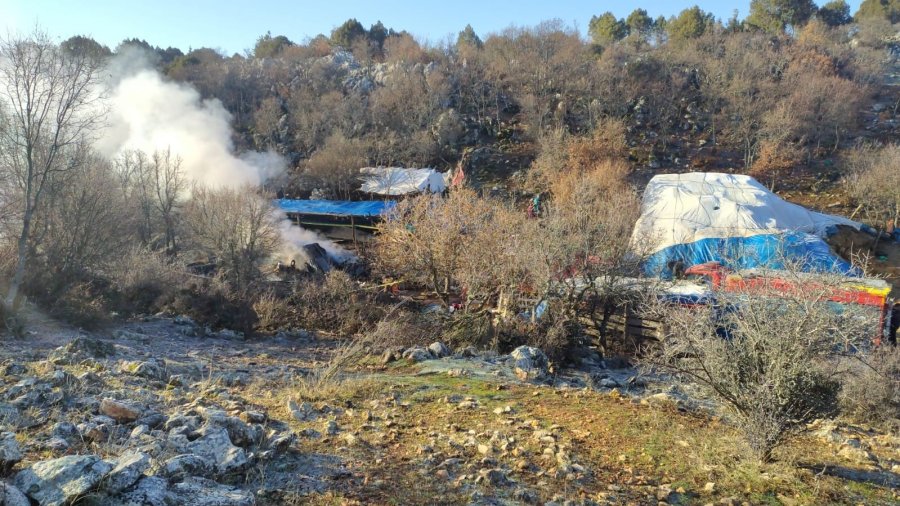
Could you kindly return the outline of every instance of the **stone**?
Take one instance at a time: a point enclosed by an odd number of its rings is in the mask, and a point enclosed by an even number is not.
[[[4,368],[4,376],[17,376],[21,375],[26,374],[28,370],[26,366],[21,364],[15,363],[9,363]]]
[[[435,342],[428,346],[428,351],[436,358],[442,358],[450,356],[453,352],[444,343],[440,342]]]
[[[167,501],[168,495],[168,480],[157,476],[145,476],[140,478],[134,487],[109,501],[110,506],[116,505],[123,506],[168,506],[172,503]]]
[[[202,457],[191,454],[182,454],[169,459],[163,464],[162,469],[163,474],[168,477],[175,480],[180,480],[190,476],[208,476],[213,473],[214,467],[211,461]]]
[[[80,336],[65,345],[57,348],[50,352],[47,360],[53,364],[62,365],[72,365],[80,363],[90,359],[102,359],[112,357],[117,353],[113,344],[102,341]]]
[[[239,471],[247,466],[249,462],[243,449],[234,446],[229,438],[227,430],[223,427],[217,426],[207,426],[202,430],[203,435],[198,439],[189,443],[187,447],[189,451],[212,462],[217,473],[222,474]]]
[[[433,359],[433,357],[429,351],[423,348],[419,347],[415,347],[406,350],[403,354],[403,358],[404,358],[413,362],[421,362]]]
[[[315,421],[320,415],[319,411],[311,404],[307,402],[303,402],[298,405],[295,401],[289,399],[288,408],[291,413],[293,418],[298,421],[305,422]]]
[[[479,471],[479,475],[476,479],[476,483],[487,482],[490,486],[497,487],[502,487],[511,485],[513,483],[501,469],[483,469]]]
[[[93,454],[81,456],[67,456],[45,461],[37,462],[29,468],[19,472],[13,479],[13,485],[42,506],[61,506],[94,489],[114,467]]]
[[[143,362],[137,361],[124,361],[120,367],[121,372],[153,380],[165,381],[167,378],[167,373],[164,361],[156,359],[151,359]]]
[[[330,435],[335,435],[340,431],[338,424],[334,420],[330,420],[325,423],[325,427],[324,429],[326,434],[332,436]]]
[[[105,492],[111,494],[116,494],[130,487],[136,483],[150,466],[150,456],[144,453],[133,453],[121,456],[115,461],[115,466],[106,477],[102,485]]]
[[[256,504],[256,499],[251,492],[220,484],[204,478],[191,477],[173,486],[171,490],[175,500],[174,504],[183,504],[193,506],[252,506]]]
[[[514,372],[522,380],[541,380],[546,379],[549,373],[549,361],[545,354],[538,348],[527,346],[520,346],[509,353],[513,363]]]
[[[0,433],[0,470],[4,473],[8,472],[14,465],[22,460],[23,456],[18,443],[15,438],[15,434],[11,432]]]
[[[715,492],[716,490],[716,484],[713,482],[708,482],[704,485],[703,489],[705,493],[711,494]]]
[[[135,421],[140,417],[142,410],[134,405],[108,398],[105,398],[101,401],[99,409],[102,414],[108,416],[117,422],[122,423],[129,423]]]
[[[9,484],[4,483],[0,483],[0,505],[7,506],[31,506],[31,503],[25,494],[23,493],[17,488]]]

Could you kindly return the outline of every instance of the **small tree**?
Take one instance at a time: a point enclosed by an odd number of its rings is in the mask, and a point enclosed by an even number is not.
[[[793,268],[781,271],[768,271],[758,276],[756,288],[736,291],[712,290],[715,304],[688,307],[652,300],[645,309],[646,316],[664,322],[666,330],[659,343],[647,350],[645,360],[648,365],[697,385],[706,395],[719,401],[729,413],[757,457],[764,461],[772,460],[772,451],[810,420],[835,413],[839,388],[832,361],[837,351],[863,344],[878,325],[878,317],[865,312],[862,306],[844,305],[836,310],[828,300],[840,285],[842,277],[825,274],[813,278]],[[783,289],[782,281],[799,288],[790,290]]]
[[[850,5],[844,0],[832,0],[821,7],[817,13],[817,17],[828,26],[838,26],[848,24],[853,21],[850,15]]]
[[[697,6],[682,10],[679,15],[670,21],[667,26],[669,37],[673,40],[685,40],[699,37],[705,33],[707,29],[713,22],[713,18],[711,14],[705,12]]]
[[[816,11],[816,7],[812,0],[752,0],[750,6],[750,13],[747,19],[747,24],[771,33],[781,33],[788,27],[795,29],[805,23]]]

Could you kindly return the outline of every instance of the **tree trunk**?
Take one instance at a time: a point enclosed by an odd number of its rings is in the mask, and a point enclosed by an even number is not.
[[[24,217],[22,231],[17,244],[17,260],[13,278],[9,287],[5,303],[7,307],[14,309],[18,309],[20,302],[19,291],[24,278],[27,255],[27,245],[30,234],[32,215],[32,210],[27,210]]]

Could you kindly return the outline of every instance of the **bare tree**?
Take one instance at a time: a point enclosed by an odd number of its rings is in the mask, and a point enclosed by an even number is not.
[[[26,38],[14,37],[0,41],[0,111],[3,126],[0,130],[0,169],[4,174],[1,180],[13,186],[9,191],[18,205],[16,211],[20,219],[17,234],[17,260],[5,301],[8,306],[16,305],[25,274],[34,219],[53,180],[71,170],[79,161],[72,154],[78,144],[93,132],[103,118],[103,109],[99,106],[97,81],[99,61],[85,54],[66,54],[44,33],[37,31]]]
[[[211,190],[204,188],[193,188],[191,199],[184,208],[185,223],[189,231],[191,243],[201,251],[215,259],[223,276],[237,287],[244,288],[257,279],[259,272],[259,263],[270,256],[278,245],[279,235],[271,206],[268,201],[249,188],[240,190],[230,189]]]
[[[152,156],[149,178],[151,187],[155,197],[154,204],[163,224],[166,250],[172,254],[176,249],[176,240],[177,210],[181,202],[186,185],[185,176],[181,167],[182,160],[177,155],[173,156],[169,148],[164,151],[155,151]]]
[[[764,461],[771,460],[773,450],[806,422],[836,412],[839,388],[835,358],[841,351],[862,347],[877,330],[879,318],[876,310],[847,303],[838,308],[830,300],[840,294],[843,277],[828,274],[812,275],[790,266],[785,270],[764,270],[745,280],[745,285],[729,290],[713,288],[714,304],[684,307],[655,298],[646,306],[646,316],[665,323],[665,331],[659,343],[647,350],[646,364],[696,385],[704,394],[721,402],[757,457]]]

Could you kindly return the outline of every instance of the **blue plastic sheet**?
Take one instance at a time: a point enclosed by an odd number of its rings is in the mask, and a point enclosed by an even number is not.
[[[799,232],[789,232],[781,234],[767,234],[744,237],[710,238],[688,243],[672,245],[653,254],[644,264],[644,274],[670,279],[673,275],[667,264],[673,261],[682,261],[685,267],[713,261],[717,261],[734,270],[764,267],[775,269],[785,269],[785,262],[798,266],[803,272],[836,272],[851,276],[861,276],[862,272],[835,254],[824,240],[815,235]]]
[[[319,200],[276,199],[274,204],[286,213],[313,214],[341,216],[364,216],[368,217],[384,215],[396,205],[395,201],[386,200],[372,201],[341,201]]]

